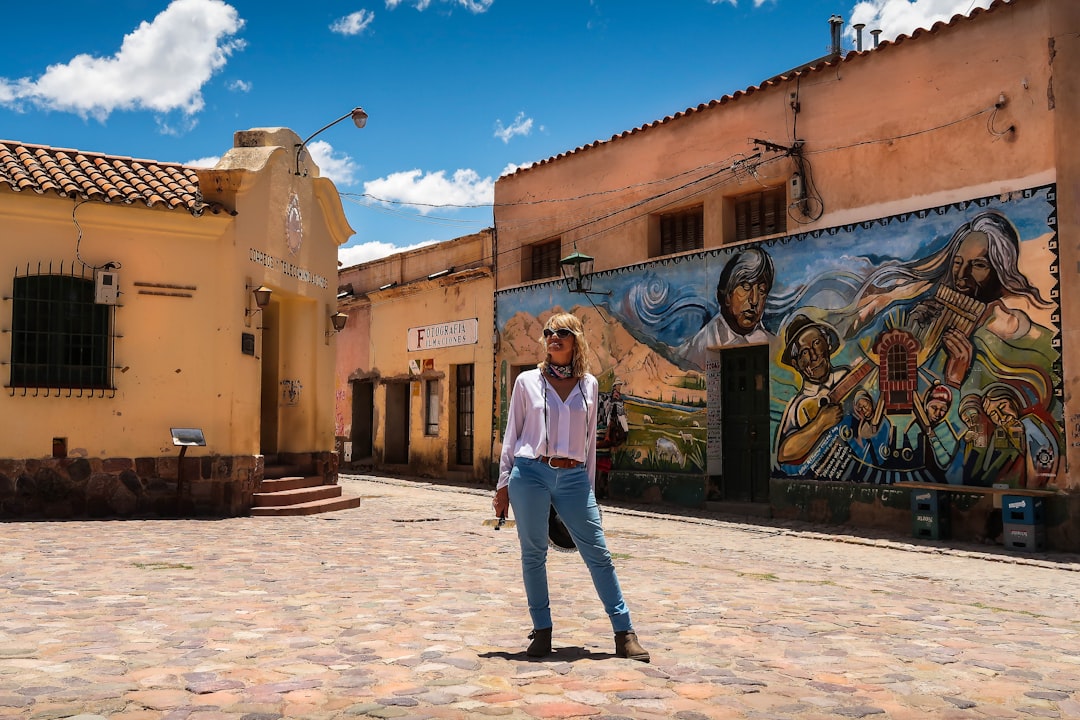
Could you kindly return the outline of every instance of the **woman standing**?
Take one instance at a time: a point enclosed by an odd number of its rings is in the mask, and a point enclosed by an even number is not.
[[[588,373],[588,348],[581,321],[572,314],[558,313],[548,319],[542,334],[547,357],[534,369],[519,374],[511,398],[500,463],[500,474],[493,506],[497,516],[504,517],[512,505],[521,549],[523,578],[533,627],[526,655],[539,658],[551,653],[552,624],[546,567],[549,511],[552,506],[565,524],[591,574],[595,589],[610,619],[615,635],[615,655],[649,663],[650,654],[642,648],[635,634],[606,542],[594,493],[598,386],[595,377]]]

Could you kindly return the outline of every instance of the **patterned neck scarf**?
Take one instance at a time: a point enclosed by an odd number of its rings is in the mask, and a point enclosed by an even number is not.
[[[568,365],[558,365],[553,363],[549,360],[545,362],[544,368],[544,372],[551,377],[555,379],[565,379],[573,377],[573,367],[572,363]]]

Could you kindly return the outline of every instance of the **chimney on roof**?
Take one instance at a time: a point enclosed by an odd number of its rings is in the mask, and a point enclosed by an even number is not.
[[[856,50],[861,53],[863,49],[863,30],[865,27],[865,23],[856,23],[852,25],[856,32]]]
[[[843,23],[843,18],[838,15],[832,15],[829,19],[831,34],[831,40],[830,55],[838,56],[842,53],[841,39],[841,35]]]
[[[882,28],[877,28],[870,31],[870,33],[873,37],[873,47],[877,48],[879,44],[879,38],[882,32]]]

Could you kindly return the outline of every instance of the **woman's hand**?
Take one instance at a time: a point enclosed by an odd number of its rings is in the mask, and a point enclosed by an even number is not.
[[[507,516],[510,504],[508,492],[508,485],[498,489],[492,501],[492,506],[497,517],[504,518]]]

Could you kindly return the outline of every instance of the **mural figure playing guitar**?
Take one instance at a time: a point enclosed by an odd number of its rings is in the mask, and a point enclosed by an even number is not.
[[[803,461],[825,433],[840,423],[843,415],[842,398],[831,397],[849,374],[850,368],[846,366],[834,367],[830,358],[839,350],[840,342],[836,331],[827,324],[814,321],[806,315],[798,314],[788,325],[785,331],[785,344],[781,361],[796,369],[802,378],[802,387],[785,408],[778,433],[777,459],[779,463],[793,465]]]

